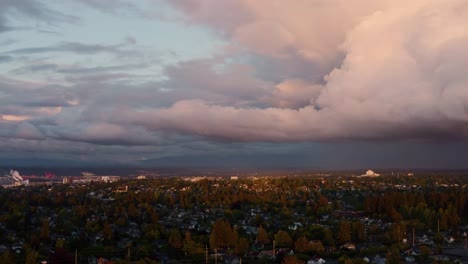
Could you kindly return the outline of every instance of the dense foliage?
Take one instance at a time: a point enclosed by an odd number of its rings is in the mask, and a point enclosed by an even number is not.
[[[143,263],[158,263],[167,260],[176,260],[197,263],[214,262],[218,257],[242,259],[246,263],[280,262],[289,263],[301,263],[314,257],[340,258],[342,262],[379,253],[391,260],[397,253],[410,248],[413,234],[422,235],[431,231],[436,243],[430,250],[441,250],[445,238],[452,237],[460,241],[468,223],[468,197],[467,180],[462,176],[432,176],[410,177],[392,176],[373,178],[336,176],[316,177],[271,177],[230,179],[224,178],[185,179],[175,178],[163,178],[147,180],[123,180],[112,183],[94,183],[83,185],[47,185],[0,189],[0,235],[4,248],[0,263],[35,263],[40,259],[48,259],[50,263],[62,259],[76,259],[85,264],[91,257],[111,259],[118,263],[127,259],[139,260]],[[121,186],[128,186],[128,192],[116,192]],[[349,243],[362,247],[358,249],[350,248]],[[273,251],[274,258],[269,258],[268,251]],[[404,238],[408,240],[405,245],[401,242]],[[18,251],[12,250],[16,244]]]

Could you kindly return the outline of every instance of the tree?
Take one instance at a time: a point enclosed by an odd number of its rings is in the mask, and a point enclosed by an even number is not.
[[[5,251],[0,257],[0,263],[5,264],[15,264],[15,261],[13,257],[10,253],[9,251]]]
[[[30,238],[29,244],[34,248],[38,248],[40,244],[40,240],[38,235],[36,234],[32,234]]]
[[[192,255],[199,254],[203,254],[204,250],[202,245],[198,243],[197,243],[191,239],[191,235],[189,231],[186,231],[185,233],[185,237],[183,243],[183,251],[187,254]]]
[[[151,215],[151,220],[152,224],[158,224],[159,218],[157,213],[155,212],[157,211],[152,210]]]
[[[265,229],[261,226],[260,226],[257,233],[256,240],[259,244],[260,243],[266,244],[270,242],[268,235]]]
[[[59,238],[56,240],[55,247],[58,248],[64,248],[65,244],[65,239],[63,238]]]
[[[395,208],[391,208],[390,217],[392,218],[393,222],[399,223],[399,222],[403,220],[403,218],[402,216]]]
[[[43,219],[40,233],[40,239],[44,241],[48,241],[49,239],[49,223],[48,219]]]
[[[326,245],[330,246],[334,246],[335,244],[335,242],[333,238],[333,234],[331,230],[329,228],[325,228],[324,230],[323,228],[323,240]]]
[[[444,239],[443,235],[439,232],[438,232],[435,234],[433,239],[436,244],[440,245],[442,244]]]
[[[30,247],[26,247],[26,256],[25,263],[28,264],[36,264],[39,254],[38,252],[34,250]],[[1,263],[3,263],[2,261]]]
[[[236,230],[232,229],[231,225],[227,222],[222,220],[217,220],[213,225],[211,230],[210,237],[210,246],[212,249],[221,248],[225,248],[231,246],[231,247],[235,246],[235,244],[238,238],[238,235]]]
[[[109,223],[107,221],[103,223],[102,233],[105,240],[110,241],[112,238],[112,229]]]
[[[313,241],[315,242],[310,242],[309,245],[310,250],[316,253],[320,253],[319,254],[324,252],[325,250],[325,249],[321,241]]]
[[[299,259],[295,256],[285,256],[282,262],[282,264],[304,264],[304,261],[303,261]]]
[[[260,226],[265,223],[265,220],[262,215],[258,214],[257,213],[253,221],[253,225],[256,226]]]
[[[352,261],[348,255],[343,255],[338,258],[339,263],[348,264],[352,264]]]
[[[85,225],[86,231],[89,233],[96,233],[100,231],[100,227],[97,221],[91,220],[87,220],[86,224]]]
[[[341,221],[339,225],[338,232],[336,235],[336,239],[339,244],[341,244],[347,242],[351,240],[351,227],[349,222],[347,221]]]
[[[390,239],[394,242],[400,242],[403,236],[402,235],[402,230],[406,230],[402,225],[395,223],[393,224],[392,225],[390,231]]]
[[[249,243],[247,239],[248,238],[243,237],[239,237],[236,244],[234,251],[236,255],[241,256],[245,255],[247,252],[249,247]]]
[[[305,236],[300,236],[296,241],[294,245],[295,251],[302,253],[310,251],[309,242]]]
[[[275,236],[275,240],[278,246],[281,247],[291,247],[292,243],[292,239],[289,234],[285,231],[281,230],[279,230],[277,234]]]
[[[420,249],[421,255],[419,257],[421,262],[424,263],[428,263],[429,257],[429,256],[431,252],[430,248],[429,248],[425,246],[421,246]]]
[[[140,213],[139,209],[135,206],[133,202],[128,206],[127,212],[129,217],[134,218],[136,218]]]
[[[398,264],[402,263],[400,256],[400,253],[398,247],[393,246],[387,253],[386,256],[387,262],[385,263],[392,264]]]
[[[57,248],[54,253],[50,254],[49,257],[49,263],[54,264],[70,263],[74,263],[74,257],[72,253],[62,248]]]
[[[172,229],[170,232],[169,238],[168,239],[168,243],[171,247],[176,249],[180,249],[183,247],[183,243],[181,235],[179,230],[177,229]]]
[[[128,225],[128,222],[126,217],[122,216],[120,216],[120,218],[119,216],[115,222],[116,225],[120,227],[123,227]]]
[[[352,226],[353,228],[353,230],[354,236],[356,240],[361,242],[365,241],[366,237],[365,225],[361,222],[354,222]]]

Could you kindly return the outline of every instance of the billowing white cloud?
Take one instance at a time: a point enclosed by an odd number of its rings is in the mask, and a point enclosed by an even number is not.
[[[299,79],[287,79],[277,85],[270,98],[272,105],[276,107],[287,108],[301,108],[309,105],[316,106],[316,100],[321,91],[321,86],[317,84],[310,84],[309,82]]]
[[[272,57],[299,56],[325,68],[334,63],[333,69],[323,76],[323,83],[283,79],[271,93],[270,108],[237,108],[199,101],[180,102],[167,109],[157,110],[147,116],[146,123],[154,123],[157,129],[165,127],[202,135],[255,140],[315,140],[339,138],[431,137],[440,136],[467,138],[468,114],[468,75],[464,74],[468,53],[462,49],[468,45],[468,28],[464,27],[468,22],[468,3],[459,0],[437,1],[340,1],[271,1],[243,0],[229,11],[232,17],[240,18],[249,13],[248,19],[234,19],[239,23],[223,27],[229,40],[254,53]],[[200,8],[209,8],[210,0],[184,5],[182,9],[191,21],[211,25],[219,30],[218,16],[201,15]],[[301,108],[292,110],[283,107]]]

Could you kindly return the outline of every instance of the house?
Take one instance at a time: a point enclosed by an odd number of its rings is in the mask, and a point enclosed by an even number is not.
[[[96,234],[94,238],[96,244],[97,243],[102,243],[104,241],[104,237],[102,233],[97,233],[99,234]]]
[[[298,222],[295,222],[291,225],[288,226],[289,230],[294,230],[295,232],[298,228],[302,228],[303,226],[302,224]]]
[[[245,230],[246,234],[250,235],[254,234],[258,234],[256,233],[258,232],[256,227],[252,226],[243,226],[242,228]]]
[[[8,246],[7,248],[6,246],[2,244],[1,246],[0,244],[0,253],[3,253],[8,250]]]
[[[405,251],[406,254],[408,255],[415,256],[419,256],[420,254],[420,250],[417,248],[412,248],[410,249]]]
[[[214,253],[209,255],[210,259],[214,259],[218,260],[223,259],[224,254],[217,252],[219,253]]]
[[[119,186],[115,192],[118,193],[123,193],[128,191],[128,186]]]
[[[274,250],[266,250],[259,252],[259,254],[257,256],[258,259],[264,259],[262,258],[269,259],[275,259],[275,255],[273,251]]]
[[[446,262],[450,261],[450,258],[448,256],[444,255],[434,255],[429,257],[434,260],[434,261],[438,263],[441,262]]]
[[[434,241],[428,237],[428,236],[424,234],[422,237],[417,237],[417,240],[419,244],[421,244],[429,246],[434,246]]]
[[[361,176],[364,177],[378,177],[381,175],[377,173],[376,173],[372,170],[367,170],[365,174]]]
[[[127,235],[132,238],[137,239],[141,237],[142,235],[141,231],[137,228],[129,228],[127,232]]]
[[[224,259],[224,263],[227,264],[240,264],[241,262],[240,258],[234,255],[228,255],[230,256],[225,256]]]
[[[351,251],[355,251],[356,249],[356,245],[353,243],[348,242],[344,244],[340,247],[343,249],[345,249]]]
[[[316,258],[316,259],[309,260],[308,259],[307,264],[324,264],[326,261],[324,259],[320,258]]]
[[[386,262],[386,258],[383,258],[378,255],[376,255],[373,259],[371,263],[374,264],[385,264]]]
[[[106,259],[101,257],[102,258],[98,258],[97,260],[97,264],[112,264],[112,262]]]
[[[12,250],[12,251],[18,254],[20,254],[23,250],[23,245],[19,243],[14,244],[11,248]]]
[[[451,238],[446,239],[448,238],[443,239],[448,243],[451,244],[456,241],[455,240],[453,237],[449,237]]]
[[[294,251],[292,249],[288,248],[280,248],[279,250],[278,248],[277,255],[294,255]]]
[[[252,250],[257,251],[262,251],[264,248],[264,244],[262,243],[256,243],[252,244]]]

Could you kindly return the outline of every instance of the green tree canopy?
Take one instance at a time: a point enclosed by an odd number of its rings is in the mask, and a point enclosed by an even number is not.
[[[183,243],[181,235],[179,230],[177,229],[172,229],[170,232],[169,236],[168,241],[169,246],[176,249],[180,249],[183,247]]]
[[[290,235],[285,231],[281,230],[279,230],[275,236],[275,240],[278,247],[291,247],[292,243],[292,239]]]

